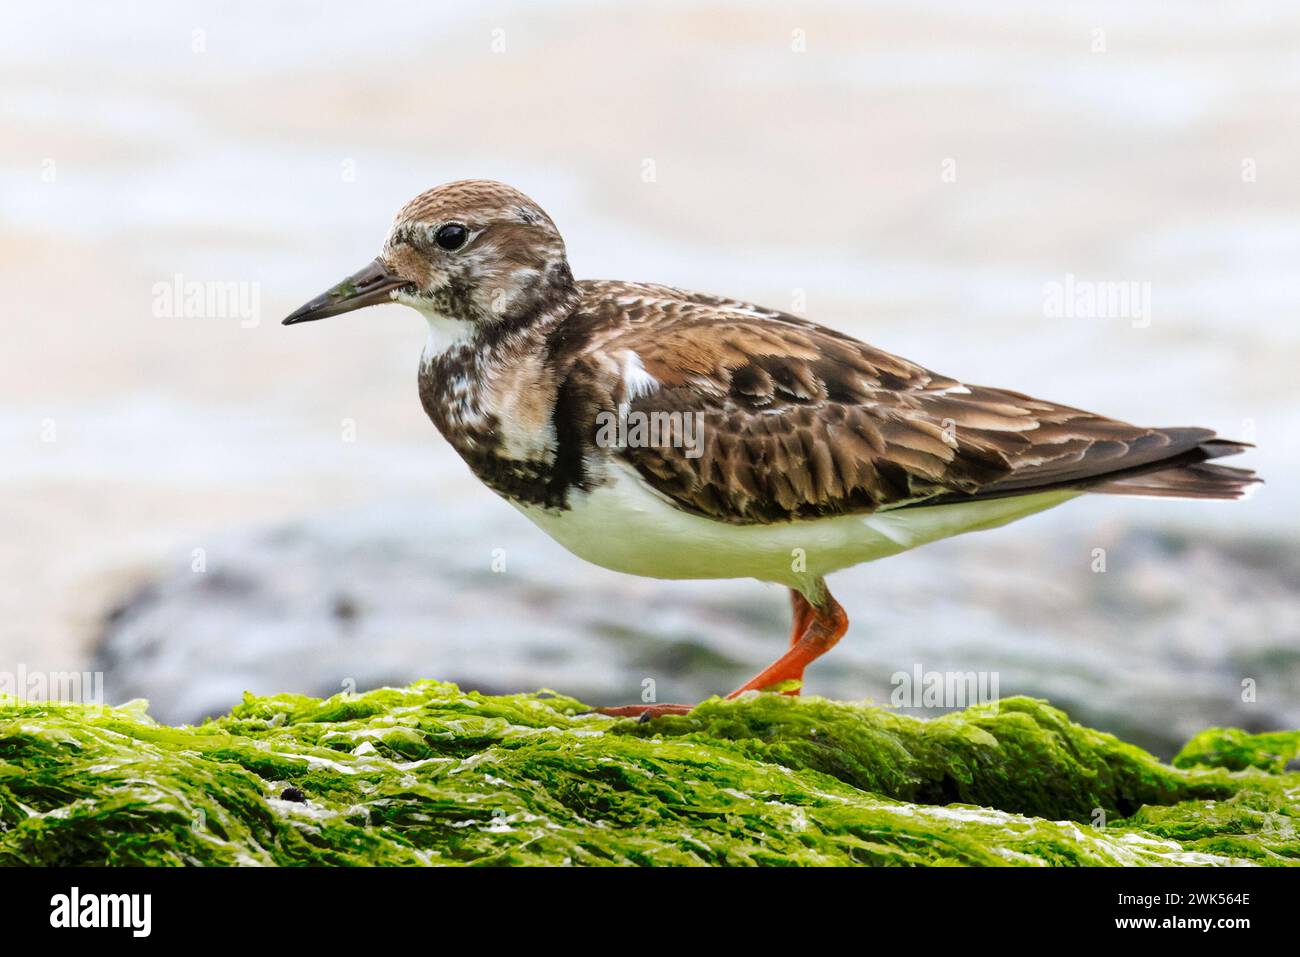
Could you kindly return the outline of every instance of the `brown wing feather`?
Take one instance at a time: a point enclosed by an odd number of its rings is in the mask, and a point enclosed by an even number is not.
[[[1146,429],[1006,390],[966,385],[836,332],[785,314],[742,303],[658,286],[589,283],[586,308],[591,332],[585,359],[606,371],[611,403],[637,413],[699,416],[702,441],[698,456],[667,444],[626,448],[621,453],[651,485],[686,509],[731,523],[761,523],[874,510],[908,504],[1024,494],[1046,488],[1077,486],[1212,457],[1205,449],[1215,438],[1209,429]],[[614,374],[629,362],[631,353],[658,386],[638,391]]]

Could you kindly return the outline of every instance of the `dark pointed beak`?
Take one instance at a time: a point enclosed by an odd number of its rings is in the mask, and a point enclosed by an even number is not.
[[[313,321],[345,313],[373,305],[391,301],[400,289],[414,284],[407,280],[390,272],[386,264],[377,258],[365,267],[323,294],[313,299],[281,321],[285,325]]]

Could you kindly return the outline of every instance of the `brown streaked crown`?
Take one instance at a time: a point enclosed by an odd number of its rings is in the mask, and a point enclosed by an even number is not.
[[[533,201],[523,193],[506,184],[490,180],[459,180],[429,189],[410,200],[397,213],[394,223],[436,223],[444,220],[474,218],[481,225],[496,221],[515,221],[532,224],[542,220],[558,237],[558,231],[549,216]]]

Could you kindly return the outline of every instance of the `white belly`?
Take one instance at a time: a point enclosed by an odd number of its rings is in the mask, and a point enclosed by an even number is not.
[[[611,468],[611,482],[589,493],[575,493],[566,512],[521,505],[520,510],[564,547],[584,559],[613,570],[648,577],[678,579],[756,578],[800,588],[833,571],[898,553],[926,543],[970,531],[994,527],[1057,505],[1081,493],[1068,490],[977,502],[902,509],[779,524],[737,526],[678,511],[623,466]]]

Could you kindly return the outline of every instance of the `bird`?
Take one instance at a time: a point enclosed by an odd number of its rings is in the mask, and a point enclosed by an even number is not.
[[[959,534],[1001,526],[1088,493],[1209,499],[1240,499],[1260,480],[1253,471],[1209,462],[1250,447],[1201,427],[1142,427],[1007,389],[967,384],[803,318],[736,299],[643,282],[574,279],[560,231],[541,206],[511,186],[489,180],[460,180],[424,191],[399,210],[375,260],[284,318],[285,326],[309,322],[392,301],[413,308],[427,320],[428,333],[419,362],[417,391],[428,417],[477,478],[569,551],[608,570],[661,579],[755,579],[789,588],[793,622],[786,651],[727,697],[753,692],[800,693],[806,667],[841,640],[850,622],[825,582],[831,573]],[[605,714],[644,720],[691,711],[691,705],[653,702],[594,709]]]

